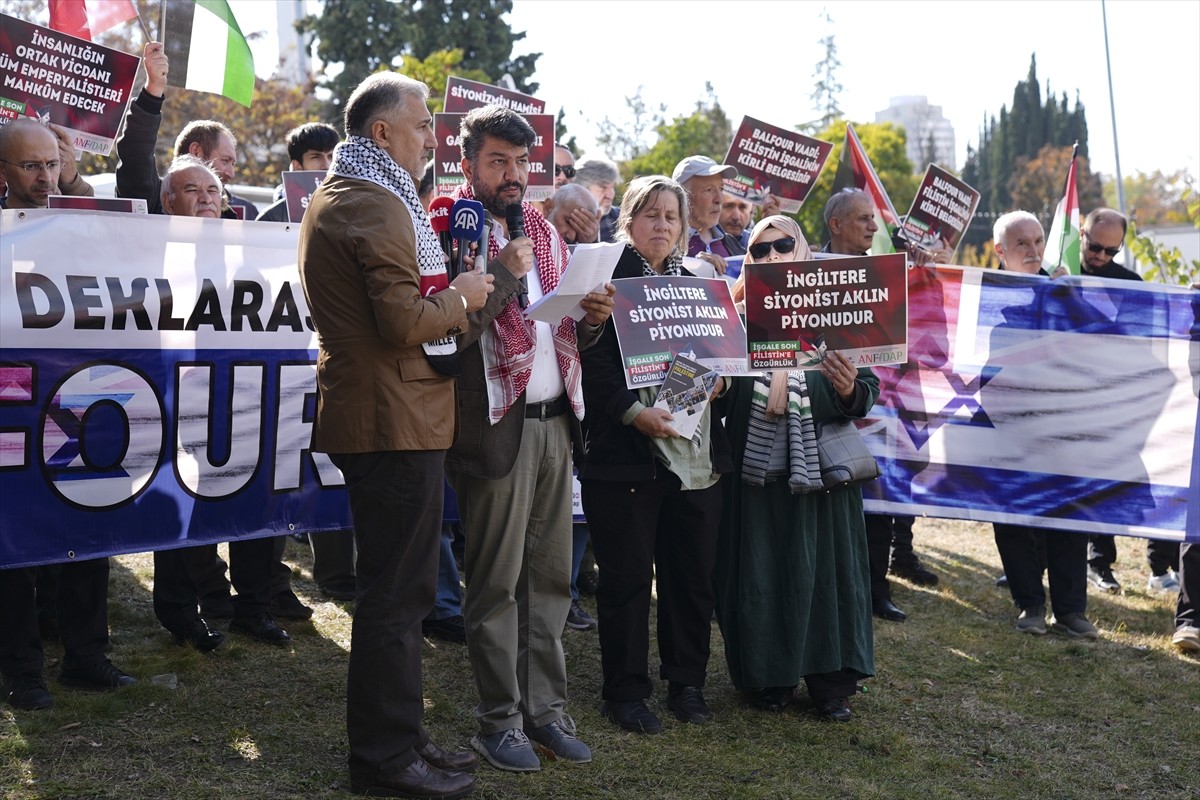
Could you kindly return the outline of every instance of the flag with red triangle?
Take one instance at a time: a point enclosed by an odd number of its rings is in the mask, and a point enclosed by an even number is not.
[[[895,252],[890,234],[899,226],[899,217],[862,144],[852,126],[848,124],[834,184],[835,190],[851,187],[864,191],[871,197],[877,228],[869,255],[880,255]]]
[[[138,17],[138,12],[132,0],[49,0],[50,28],[75,37],[91,41],[93,36],[101,33],[123,22]]]
[[[1078,146],[1077,141],[1073,150],[1063,198],[1058,203],[1046,244],[1043,257],[1043,270],[1052,274],[1060,267],[1065,267],[1070,274],[1077,275],[1081,273],[1081,253],[1080,216],[1076,178],[1076,161]]]

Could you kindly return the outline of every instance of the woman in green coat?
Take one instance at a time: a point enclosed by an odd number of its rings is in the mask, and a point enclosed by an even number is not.
[[[815,435],[802,421],[808,408],[816,423],[864,417],[878,396],[878,380],[869,369],[856,369],[845,356],[831,350],[817,371],[797,372],[777,371],[759,378],[737,378],[721,402],[733,451],[734,473],[723,480],[725,499],[714,577],[718,615],[730,674],[737,689],[749,693],[754,707],[782,712],[802,678],[822,719],[846,722],[851,718],[849,703],[861,680],[874,674],[874,661],[868,561],[861,489],[852,486],[824,492],[815,463]],[[746,263],[808,260],[811,253],[797,224],[789,218],[774,215],[761,221],[752,231]]]

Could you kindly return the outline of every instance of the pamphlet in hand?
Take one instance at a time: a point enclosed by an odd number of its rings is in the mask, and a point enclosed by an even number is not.
[[[717,371],[703,365],[684,354],[680,354],[675,357],[655,399],[654,407],[666,410],[673,415],[672,427],[684,438],[689,438],[698,446],[700,442],[698,427],[719,375]]]
[[[586,314],[579,303],[588,293],[599,290],[611,279],[617,264],[625,248],[624,243],[578,244],[572,253],[568,266],[555,290],[545,295],[525,310],[526,317],[538,321],[556,324],[567,315],[578,322]]]

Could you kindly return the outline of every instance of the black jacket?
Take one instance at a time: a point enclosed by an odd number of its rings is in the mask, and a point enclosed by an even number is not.
[[[657,463],[648,438],[631,425],[623,425],[622,418],[638,399],[637,392],[626,388],[623,365],[614,324],[606,325],[597,343],[581,353],[583,370],[582,383],[586,414],[584,421],[585,452],[579,471],[579,479],[630,482],[650,481],[662,466]],[[714,411],[709,414],[709,440],[715,473],[724,474],[732,471],[729,443],[722,423]],[[613,274],[613,279],[639,277],[643,271],[643,261],[628,244]]]

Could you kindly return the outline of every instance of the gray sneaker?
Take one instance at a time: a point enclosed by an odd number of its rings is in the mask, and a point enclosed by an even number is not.
[[[566,622],[566,626],[571,629],[578,630],[592,630],[598,627],[597,621],[583,609],[578,600],[573,600],[570,607]]]
[[[1033,608],[1022,609],[1016,624],[1016,631],[1036,635],[1043,635],[1047,633],[1045,617],[1045,606],[1031,607]]]
[[[1091,623],[1086,618],[1082,613],[1072,613],[1054,618],[1053,627],[1056,632],[1064,633],[1073,638],[1099,639],[1099,630]]]
[[[549,758],[578,763],[589,763],[592,759],[590,748],[576,738],[576,728],[573,719],[565,713],[561,719],[543,726],[525,730],[528,736],[542,753]]]
[[[1172,643],[1180,653],[1195,653],[1200,652],[1200,628],[1192,625],[1184,625],[1179,627],[1172,638]]]
[[[491,764],[498,769],[517,772],[534,772],[540,770],[540,762],[525,733],[520,729],[510,729],[487,735],[477,734],[471,739],[471,745]]]

